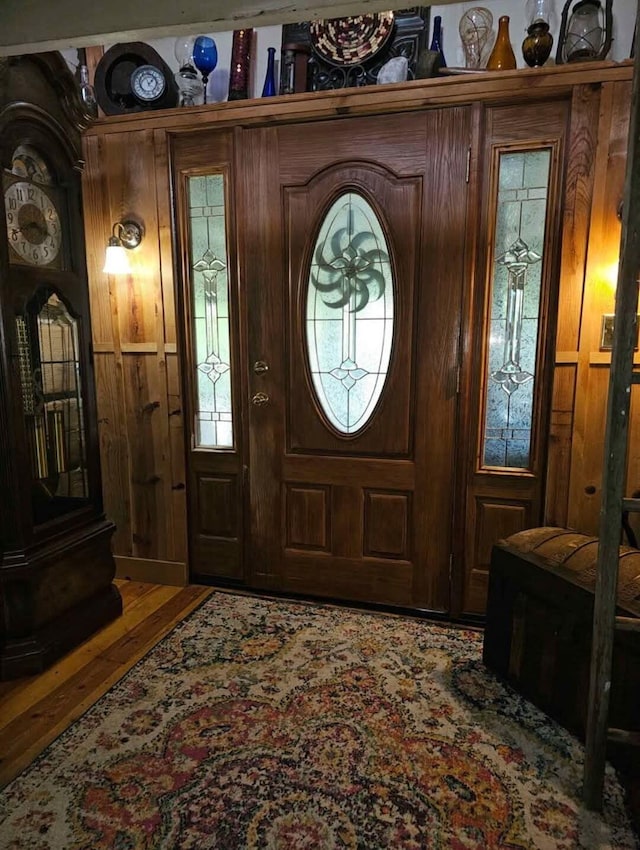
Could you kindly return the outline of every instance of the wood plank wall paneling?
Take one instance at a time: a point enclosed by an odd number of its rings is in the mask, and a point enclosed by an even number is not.
[[[88,70],[90,83],[94,86],[95,74],[96,68],[104,54],[104,47],[97,45],[95,46],[88,46],[85,48],[86,62]],[[104,117],[104,112],[98,105],[98,117]]]
[[[556,343],[556,365],[554,379],[548,453],[545,515],[547,524],[562,526],[567,525],[569,493],[568,488],[557,484],[569,480],[571,468],[571,444],[575,395],[576,367],[585,279],[585,266],[592,200],[594,160],[596,152],[600,88],[592,86],[577,86],[573,91],[565,183],[560,273],[559,278],[557,330]],[[558,352],[570,353],[562,358],[573,362],[559,362]]]
[[[173,283],[172,218],[165,131],[150,129],[85,139],[84,205],[101,451],[106,514],[116,523],[114,555],[162,562],[187,563],[186,513],[182,397],[177,353]],[[142,245],[128,253],[133,274],[109,277],[103,274],[104,250],[114,222],[133,217],[144,226]]]
[[[583,532],[598,534],[599,527],[604,431],[609,375],[608,358],[593,356],[599,354],[602,315],[614,311],[615,281],[608,277],[619,256],[620,224],[617,215],[618,206],[623,196],[631,84],[627,82],[603,83],[601,92],[593,173],[593,200],[588,231],[588,248],[586,258],[584,295],[582,303],[577,368],[567,525]],[[637,423],[632,423],[631,434],[640,446],[640,436]],[[633,472],[640,488],[640,468],[636,467]],[[561,486],[561,481],[550,482],[550,486]],[[635,464],[633,451],[628,462]]]

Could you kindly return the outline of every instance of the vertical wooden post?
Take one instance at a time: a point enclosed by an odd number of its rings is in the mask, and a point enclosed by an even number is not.
[[[595,596],[583,798],[589,809],[600,809],[602,805],[613,650],[623,492],[625,483],[628,425],[634,348],[637,337],[636,318],[638,303],[638,276],[640,272],[640,123],[638,119],[640,76],[640,58],[636,51],[628,146],[619,270],[615,306],[615,321],[610,376],[603,467],[602,502],[600,514],[599,546]],[[636,26],[640,24],[640,5],[639,1]]]
[[[85,48],[85,52],[86,62],[89,74],[89,80],[92,86],[95,86],[95,70],[104,53],[104,48],[101,46],[90,46]],[[98,117],[104,117],[104,113],[99,105],[98,108]]]

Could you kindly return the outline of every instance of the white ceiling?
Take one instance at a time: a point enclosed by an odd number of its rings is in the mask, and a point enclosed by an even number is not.
[[[12,55],[109,43],[144,40],[195,32],[218,32],[253,26],[263,26],[380,11],[389,9],[389,0],[300,0],[294,3],[283,0],[150,0],[143,2],[132,0],[0,0],[0,56]],[[438,5],[450,4],[457,0],[439,0]]]

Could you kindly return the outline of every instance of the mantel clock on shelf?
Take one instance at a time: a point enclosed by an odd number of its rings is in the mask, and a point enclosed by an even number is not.
[[[5,227],[0,249],[0,588],[3,615],[0,619],[0,679],[34,674],[122,611],[121,599],[113,583],[114,563],[110,548],[113,525],[103,517],[95,398],[90,347],[90,328],[80,184],[79,127],[85,118],[72,76],[58,53],[13,58],[8,64],[8,80],[0,106],[0,151]]]

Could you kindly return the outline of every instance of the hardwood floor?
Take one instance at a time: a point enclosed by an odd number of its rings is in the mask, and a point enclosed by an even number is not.
[[[19,773],[58,735],[93,704],[178,622],[212,592],[211,588],[194,585],[182,588],[149,584],[131,581],[117,581],[124,603],[123,615],[38,676],[0,683],[0,788],[4,786]]]

